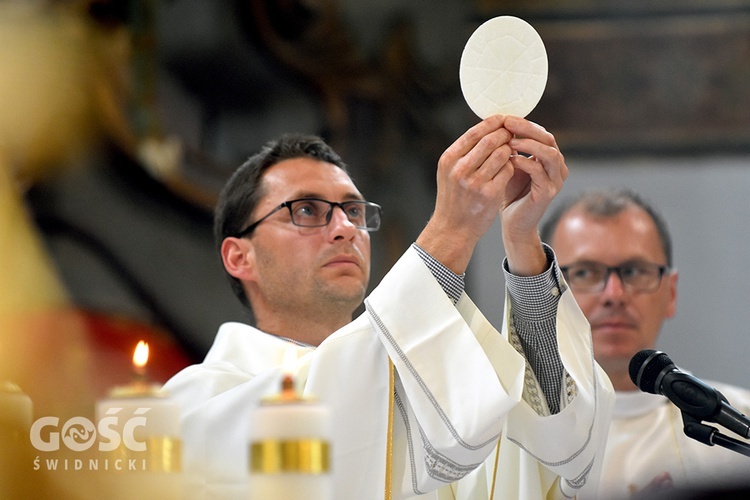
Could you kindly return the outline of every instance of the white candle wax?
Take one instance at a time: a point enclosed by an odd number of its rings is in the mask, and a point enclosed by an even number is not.
[[[35,478],[31,476],[32,451],[29,436],[33,412],[32,402],[29,396],[21,391],[17,385],[8,381],[0,382],[0,497],[6,498],[31,498],[35,496]]]
[[[250,499],[284,500],[302,498],[309,500],[329,500],[332,496],[332,483],[330,467],[330,422],[328,409],[314,400],[300,398],[294,392],[290,376],[285,380],[283,392],[276,398],[263,401],[251,416],[249,439]]]
[[[32,420],[33,409],[30,397],[21,391],[19,387],[11,382],[0,382],[0,431],[5,436],[14,440],[27,439]]]
[[[108,398],[98,401],[96,407],[96,418],[98,422],[107,417],[116,417],[116,422],[111,419],[113,427],[126,433],[121,435],[125,438],[132,427],[134,436],[140,440],[169,437],[179,439],[181,434],[179,415],[179,406],[156,386],[138,383],[129,386],[119,387],[112,390]],[[127,425],[130,419],[137,419]]]
[[[110,472],[99,477],[103,489],[117,499],[147,498],[178,499],[182,493],[182,457],[179,406],[156,386],[137,382],[130,385],[113,389],[107,398],[96,403],[96,419],[99,429],[99,448],[107,461]]]

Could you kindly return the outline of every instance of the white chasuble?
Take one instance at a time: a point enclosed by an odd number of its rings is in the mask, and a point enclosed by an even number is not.
[[[557,325],[562,360],[577,394],[559,415],[540,417],[525,402],[526,360],[490,325],[466,295],[454,306],[413,248],[409,249],[367,299],[365,313],[333,334],[316,348],[300,347],[246,325],[231,323],[223,324],[204,362],[184,369],[164,386],[182,404],[184,453],[187,498],[247,498],[248,464],[248,420],[261,398],[278,392],[285,352],[291,349],[298,355],[294,373],[301,392],[314,397],[330,409],[334,435],[331,446],[335,500],[385,499],[387,462],[391,464],[392,498],[436,498],[457,488],[482,490],[485,496],[465,496],[460,498],[489,498],[487,478],[493,475],[496,446],[502,433],[509,443],[500,447],[497,481],[513,481],[509,491],[547,492],[560,490],[556,476],[551,470],[563,472],[567,481],[576,482],[588,472],[597,450],[608,405],[592,362],[588,325]],[[557,322],[578,321],[578,306],[563,297]],[[389,408],[393,397],[393,428],[392,457],[387,457]],[[395,396],[389,391],[389,357],[395,368]],[[496,491],[506,491],[495,482]]]

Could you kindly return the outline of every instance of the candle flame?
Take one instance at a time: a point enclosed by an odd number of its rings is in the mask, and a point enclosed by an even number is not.
[[[287,348],[284,353],[282,359],[282,368],[283,374],[281,384],[281,398],[289,400],[296,399],[296,393],[295,391],[293,373],[297,358],[295,349],[291,348]]]
[[[133,359],[133,363],[136,368],[141,368],[145,367],[148,361],[149,353],[149,347],[147,342],[141,340],[137,345],[134,352]]]

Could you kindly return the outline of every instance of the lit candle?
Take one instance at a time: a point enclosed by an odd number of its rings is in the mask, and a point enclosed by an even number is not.
[[[0,496],[16,498],[32,498],[37,493],[34,488],[36,484],[35,478],[30,475],[31,468],[30,464],[33,459],[29,436],[33,411],[31,399],[15,383],[8,381],[1,381],[0,387]]]
[[[107,398],[97,402],[96,411],[99,433],[99,448],[107,462],[98,468],[120,473],[115,483],[106,486],[117,489],[116,498],[154,498],[158,495],[163,498],[176,498],[180,497],[182,480],[181,467],[182,458],[179,407],[159,385],[149,382],[147,374],[148,344],[140,341],[133,355],[134,379],[130,384],[113,388]],[[134,496],[134,487],[138,494]]]
[[[263,400],[251,417],[249,439],[250,499],[282,500],[301,498],[312,500],[329,500],[332,496],[332,489],[330,463],[330,423],[327,409],[314,399],[301,397],[295,390],[289,363],[289,353],[294,354],[293,350],[286,353],[284,364],[286,373],[283,375],[280,394]]]
[[[149,356],[149,345],[141,339],[136,346],[133,356],[133,367],[136,381],[143,382],[147,382],[147,368],[146,368]]]
[[[31,398],[20,390],[17,385],[8,381],[0,382],[0,431],[2,434],[3,440],[8,439],[16,441],[28,440],[29,431],[31,424],[33,411]]]

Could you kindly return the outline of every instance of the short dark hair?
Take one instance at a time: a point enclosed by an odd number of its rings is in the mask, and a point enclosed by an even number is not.
[[[336,152],[321,138],[315,135],[295,134],[286,134],[275,140],[266,143],[259,152],[249,158],[230,177],[221,192],[214,213],[214,239],[219,253],[224,239],[237,235],[247,226],[250,217],[264,194],[262,182],[263,175],[271,167],[283,161],[296,158],[309,158],[332,164],[348,172],[347,166]],[[234,293],[244,305],[251,307],[240,280],[227,273]]]
[[[643,209],[654,222],[668,266],[672,268],[672,240],[665,219],[655,207],[634,191],[626,188],[616,189],[610,189],[586,191],[574,197],[569,198],[555,208],[540,226],[540,236],[542,240],[549,243],[562,217],[574,208],[581,207],[586,214],[608,219],[617,215],[629,206],[635,206]]]

